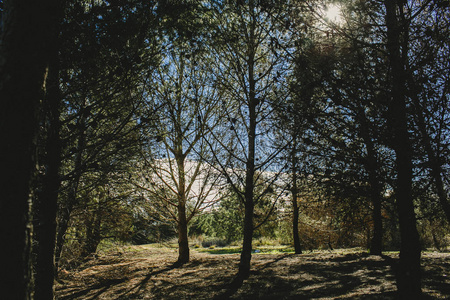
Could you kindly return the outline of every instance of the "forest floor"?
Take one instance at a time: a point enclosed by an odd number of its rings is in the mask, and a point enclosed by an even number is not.
[[[252,254],[252,266],[250,278],[239,285],[230,285],[236,273],[240,254],[210,254],[191,249],[191,261],[180,268],[175,268],[173,264],[177,257],[176,250],[152,245],[125,246],[113,251],[100,254],[84,262],[74,269],[61,271],[59,281],[56,286],[57,300],[83,299],[278,299],[396,299],[394,267],[398,259],[398,253],[387,253],[383,257],[372,256],[358,249],[351,249],[328,251],[317,251],[299,255],[282,253],[278,254]],[[423,276],[423,289],[426,299],[450,299],[450,253],[424,252],[422,256]]]

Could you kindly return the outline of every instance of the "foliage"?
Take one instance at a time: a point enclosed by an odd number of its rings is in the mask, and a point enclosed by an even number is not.
[[[195,222],[193,234],[203,234],[208,237],[225,239],[228,244],[234,241],[242,240],[243,207],[241,203],[237,200],[235,196],[231,196],[221,199],[219,207],[213,207],[210,212],[206,212],[198,216]]]

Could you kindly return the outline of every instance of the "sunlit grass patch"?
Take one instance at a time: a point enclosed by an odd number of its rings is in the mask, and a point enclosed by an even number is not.
[[[240,247],[222,247],[220,248],[210,248],[196,249],[196,251],[212,254],[234,254],[242,252]]]
[[[285,254],[294,253],[294,249],[292,247],[284,246],[265,246],[263,247],[257,247],[251,252],[254,254]],[[196,251],[212,254],[233,254],[240,253],[242,249],[241,247],[220,247],[222,248],[218,248],[210,249],[211,248],[196,249]]]
[[[291,254],[295,253],[294,249],[292,247],[282,246],[276,246],[274,247],[259,247],[253,251],[256,254]]]

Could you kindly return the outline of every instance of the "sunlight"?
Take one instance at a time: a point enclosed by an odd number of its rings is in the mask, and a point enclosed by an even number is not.
[[[327,6],[323,14],[325,19],[328,21],[338,24],[342,23],[342,14],[340,6],[339,6],[335,4],[331,4]]]

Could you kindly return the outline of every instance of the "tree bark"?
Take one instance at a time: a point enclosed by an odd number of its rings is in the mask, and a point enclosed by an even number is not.
[[[293,230],[293,237],[295,254],[302,254],[302,252],[298,230],[299,230],[298,224],[299,220],[299,211],[298,202],[297,204],[298,199],[297,195],[293,195],[292,199],[293,203]]]
[[[32,284],[30,252],[32,227],[31,218],[31,204],[32,182],[35,177],[36,161],[36,141],[39,128],[38,124],[40,120],[39,111],[46,92],[46,81],[49,69],[49,62],[56,46],[54,32],[58,28],[60,15],[57,11],[60,1],[52,0],[35,1],[29,0],[11,0],[4,3],[4,10],[2,18],[3,26],[1,34],[0,55],[0,139],[2,144],[0,154],[3,176],[0,188],[2,194],[0,205],[0,238],[2,245],[0,268],[0,289],[3,297],[10,299],[30,299],[32,295]]]
[[[182,134],[180,133],[177,140],[177,145],[179,149],[176,156],[179,181],[178,184],[178,207],[177,205],[178,213],[178,234],[179,254],[177,264],[180,265],[187,263],[190,259],[190,253],[188,241],[188,224],[186,214],[186,180],[185,173],[184,156],[182,152],[182,144],[183,146]]]
[[[245,206],[244,226],[243,231],[243,242],[242,251],[240,257],[239,269],[237,277],[241,280],[248,278],[250,274],[250,270],[252,249],[252,243],[254,227],[253,222],[254,205],[253,200],[249,201],[246,201]]]
[[[293,216],[292,222],[293,238],[295,254],[302,254],[302,252],[299,235],[298,229],[299,215],[298,198],[298,194],[297,173],[298,173],[296,153],[297,145],[297,141],[295,137],[294,137],[292,153],[291,152],[292,175],[292,186],[291,190],[292,194]]]
[[[190,258],[190,251],[188,241],[188,229],[186,215],[186,208],[184,202],[180,202],[178,205],[178,234],[179,254],[177,264],[181,265],[189,262]]]
[[[190,261],[190,253],[188,241],[188,223],[186,213],[186,206],[187,200],[186,183],[185,160],[187,153],[183,153],[183,133],[181,127],[181,115],[177,114],[176,128],[177,134],[175,141],[175,149],[174,155],[176,160],[178,173],[178,185],[177,196],[178,200],[177,211],[177,225],[178,233],[179,255],[176,264],[178,265],[182,265]],[[181,112],[182,108],[181,94],[179,94],[177,101],[178,112]],[[182,76],[179,77],[179,87],[182,87]]]
[[[57,203],[60,185],[61,146],[60,135],[60,107],[61,99],[59,91],[58,53],[55,53],[51,66],[48,81],[48,89],[44,111],[47,117],[46,120],[47,131],[45,151],[43,163],[47,172],[44,174],[41,191],[37,196],[37,201],[35,207],[38,225],[35,229],[35,239],[38,245],[37,250],[35,284],[35,299],[54,299],[54,293],[53,284],[55,279],[54,270],[54,261],[56,234],[56,221]]]
[[[95,254],[98,246],[102,238],[101,233],[102,218],[103,208],[103,204],[106,198],[106,195],[104,191],[101,191],[98,196],[95,210],[92,213],[92,218],[86,218],[85,222],[86,232],[86,237],[83,246],[82,254],[81,252],[82,257],[86,257],[92,254]]]
[[[240,279],[248,279],[250,272],[250,268],[252,247],[252,243],[254,227],[253,221],[254,215],[254,193],[255,167],[256,135],[257,116],[256,111],[257,102],[255,88],[256,83],[254,76],[255,53],[254,44],[255,39],[254,34],[254,25],[252,22],[250,30],[250,42],[247,65],[248,63],[248,80],[249,84],[248,95],[249,125],[247,134],[248,136],[248,157],[246,163],[245,185],[244,200],[244,215],[243,242],[243,246],[240,258],[238,277]],[[249,4],[252,6],[253,2]]]
[[[369,178],[371,185],[371,196],[373,208],[372,214],[373,226],[373,233],[370,246],[370,255],[382,255],[383,245],[383,233],[382,216],[381,211],[382,205],[380,192],[378,178]],[[374,177],[374,175],[369,175],[369,177]]]
[[[69,191],[66,199],[61,201],[57,213],[57,226],[55,252],[55,277],[58,278],[58,272],[62,250],[65,242],[65,235],[68,228],[71,213],[77,202],[77,197],[78,189],[83,171],[83,152],[86,147],[86,135],[85,131],[86,125],[86,116],[82,113],[78,122],[79,130],[79,135],[73,169],[74,174],[72,180],[69,184]]]
[[[406,24],[400,24],[399,15],[402,11],[403,4],[398,4],[393,1],[385,1],[387,34],[387,44],[391,69],[391,95],[392,97],[389,109],[391,126],[393,131],[392,145],[396,155],[397,180],[395,192],[396,196],[401,238],[400,257],[397,273],[397,286],[400,299],[416,299],[421,296],[422,292],[421,287],[421,269],[420,264],[421,250],[419,236],[416,225],[412,193],[412,150],[411,143],[408,131],[408,122],[406,108],[406,87],[405,58],[407,49],[403,48],[401,53],[401,46],[406,44],[406,33],[400,30],[407,30]]]
[[[361,108],[359,112],[359,119],[361,135],[367,150],[367,155],[365,163],[365,167],[369,177],[370,189],[370,198],[373,206],[372,213],[373,228],[372,233],[372,238],[370,244],[370,254],[375,255],[382,255],[382,245],[383,231],[381,210],[382,208],[381,187],[380,178],[378,174],[378,159],[373,140],[370,134],[368,121],[364,112],[364,109]]]

